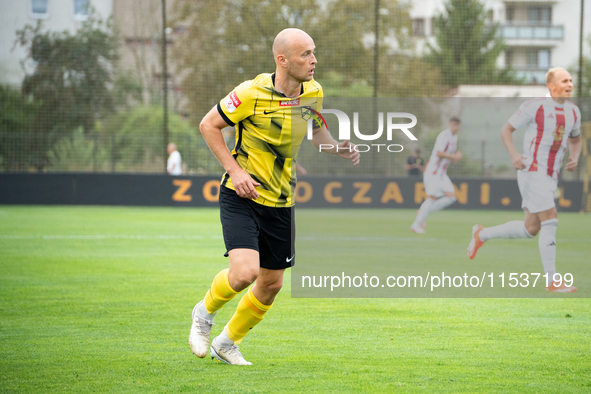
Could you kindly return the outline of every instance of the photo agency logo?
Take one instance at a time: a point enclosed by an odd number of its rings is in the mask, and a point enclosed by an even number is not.
[[[398,130],[402,132],[409,140],[414,141],[418,140],[409,129],[417,125],[417,120],[416,116],[410,113],[402,112],[381,112],[377,113],[378,130],[373,134],[365,134],[360,131],[359,122],[359,112],[353,112],[353,134],[360,140],[368,142],[346,147],[340,149],[354,150],[361,153],[368,152],[374,150],[378,152],[385,151],[393,153],[402,152],[404,148],[401,144],[390,143],[393,139],[394,131]],[[335,115],[338,121],[338,140],[351,140],[351,122],[349,116],[343,111],[335,109],[323,109],[321,113],[309,107],[306,106],[301,108],[301,115],[303,119],[307,121],[307,138],[311,141],[313,134],[313,129],[320,127],[328,127],[323,114],[330,114]],[[319,144],[319,151],[334,149],[339,149],[340,147],[329,144]],[[375,143],[381,139],[385,128],[386,132],[386,139],[389,143]],[[400,123],[402,119],[411,121],[410,122]],[[386,119],[386,128],[384,125],[384,119]]]

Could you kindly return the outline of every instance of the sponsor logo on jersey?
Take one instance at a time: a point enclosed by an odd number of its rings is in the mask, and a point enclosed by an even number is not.
[[[280,102],[280,106],[297,106],[300,104],[300,100],[298,97],[297,99],[287,100],[282,101]]]
[[[546,117],[549,118],[554,119],[554,115],[551,113]]]
[[[559,148],[562,144],[563,137],[565,133],[565,128],[563,125],[559,125],[553,135],[554,139],[554,142],[551,147],[551,150],[558,150]]]
[[[239,107],[242,103],[239,99],[235,91],[233,91],[233,92],[229,94],[227,98],[225,99],[224,103],[229,112],[232,113]]]

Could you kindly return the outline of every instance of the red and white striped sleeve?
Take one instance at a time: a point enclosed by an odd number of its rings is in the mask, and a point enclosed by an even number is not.
[[[524,102],[514,114],[509,118],[508,123],[516,129],[523,127],[533,119],[535,115],[537,110],[542,103],[545,98],[537,98]]]
[[[570,138],[574,138],[579,136],[580,134],[581,122],[581,115],[580,110],[577,106],[573,104],[572,109],[574,117],[574,125],[569,135]]]

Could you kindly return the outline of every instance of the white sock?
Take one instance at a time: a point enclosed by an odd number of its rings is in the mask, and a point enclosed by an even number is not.
[[[222,331],[219,336],[215,338],[216,344],[222,347],[229,347],[233,345],[234,345],[234,341],[233,341],[228,337],[226,332],[227,328],[227,325]]]
[[[431,206],[429,213],[431,213],[445,208],[457,201],[457,198],[455,197],[444,196],[436,200]]]
[[[524,221],[511,221],[504,224],[488,228],[482,229],[479,234],[480,240],[484,242],[490,239],[495,238],[515,239],[520,238],[531,238],[534,236],[529,233],[525,227]]]
[[[205,304],[206,303],[202,302],[199,304],[198,311],[198,315],[202,318],[207,320],[212,321],[215,316],[217,312],[211,313],[208,312],[205,306]]]
[[[413,225],[419,225],[425,221],[427,217],[434,202],[431,198],[427,198],[422,204],[418,212],[414,222]]]
[[[539,249],[545,273],[548,275],[548,283],[551,283],[556,272],[556,236],[558,219],[550,219],[541,223],[541,228],[538,241]]]

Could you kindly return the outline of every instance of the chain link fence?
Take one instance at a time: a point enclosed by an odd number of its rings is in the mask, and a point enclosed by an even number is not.
[[[275,69],[271,49],[275,34],[287,27],[298,27],[314,37],[318,62],[315,78],[323,85],[325,97],[441,97],[453,95],[460,85],[518,85],[526,83],[508,62],[502,63],[505,43],[498,9],[489,9],[483,0],[441,0],[438,12],[427,18],[413,16],[415,3],[398,0],[376,0],[368,3],[351,0],[304,0],[287,4],[278,0],[218,0],[215,4],[205,1],[167,0],[168,26],[163,26],[159,15],[161,0],[126,0],[118,2],[111,20],[105,21],[91,14],[75,33],[46,30],[42,25],[22,28],[15,32],[15,46],[26,50],[27,58],[18,59],[26,65],[26,75],[18,86],[3,85],[0,93],[0,172],[61,172],[65,171],[163,173],[166,160],[165,147],[168,142],[175,142],[182,157],[184,174],[221,174],[223,169],[212,155],[198,131],[198,124],[205,114],[239,83]],[[448,169],[452,176],[502,177],[514,176],[509,159],[500,140],[459,137],[464,159]],[[406,160],[418,147],[424,160],[430,155],[436,133],[446,127],[437,127],[420,135],[418,144],[405,145],[405,152],[389,155],[371,169],[371,175],[404,176]],[[310,175],[340,174],[328,155],[319,155],[305,143],[299,159]],[[234,144],[234,130],[226,129],[224,136],[230,150]],[[162,48],[167,48],[168,74],[163,73]],[[164,114],[162,85],[170,100]],[[365,167],[350,169],[350,174],[368,174]],[[165,141],[163,126],[165,118],[169,136]],[[564,177],[582,178],[581,171]],[[588,108],[583,113],[584,121],[590,118]]]
[[[0,133],[0,140],[7,153],[0,156],[0,166],[3,172],[99,172],[154,173],[162,172],[166,159],[161,153],[162,136],[158,134],[148,134],[141,137],[114,135],[102,135],[98,133],[84,133],[80,131],[72,133],[57,134],[52,136],[53,143],[42,161],[39,155],[30,155],[31,149],[45,141],[48,136],[40,133]],[[182,166],[184,174],[221,174],[224,170],[210,151],[201,137],[196,135],[179,136],[173,141],[182,155]]]
[[[140,139],[127,136],[103,135],[96,133],[75,132],[53,136],[55,142],[47,153],[47,161],[41,166],[37,155],[29,155],[31,149],[45,139],[47,135],[36,133],[0,133],[0,142],[8,153],[0,156],[0,164],[1,172],[91,172],[114,173],[160,173],[166,160],[158,150],[163,137],[158,134],[145,135]],[[406,176],[410,173],[405,167],[409,158],[418,147],[423,164],[429,159],[435,142],[433,138],[427,138],[411,144],[406,144],[403,152],[379,154],[378,163],[374,162],[376,155],[362,154],[362,165],[356,167],[344,166],[342,161],[327,154],[321,153],[310,143],[303,141],[297,162],[307,170],[307,175],[330,176],[360,175],[383,176]],[[461,137],[457,148],[463,152],[463,158],[457,163],[450,165],[448,172],[450,176],[498,178],[511,178],[516,176],[508,155],[501,142],[493,143],[485,141],[462,142]],[[205,144],[202,137],[197,135],[184,135],[174,139],[182,158],[182,174],[193,175],[221,175],[224,170]],[[564,171],[560,174],[562,179],[582,179],[585,173],[583,166],[587,158],[582,158],[580,171],[572,173]],[[229,149],[234,148],[233,129],[228,129],[226,141]]]

